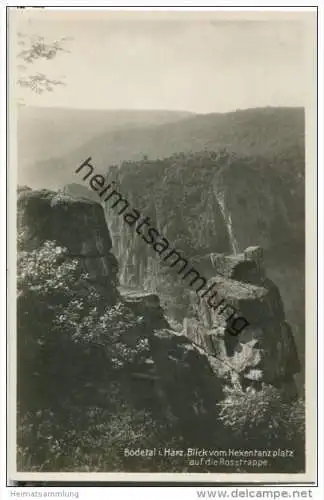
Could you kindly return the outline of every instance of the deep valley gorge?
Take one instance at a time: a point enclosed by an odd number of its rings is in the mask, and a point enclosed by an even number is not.
[[[19,156],[29,158],[20,174],[18,195],[18,336],[19,466],[22,470],[69,471],[258,472],[248,463],[207,466],[190,465],[185,455],[144,457],[141,461],[122,452],[125,448],[215,449],[293,449],[293,459],[269,459],[261,472],[299,472],[304,470],[305,283],[305,195],[304,112],[302,108],[273,108],[269,107],[218,114],[126,114],[113,129],[113,117],[101,115],[92,137],[80,115],[73,125],[82,129],[82,142],[77,144],[78,134],[74,133],[74,144],[60,156],[49,150],[33,151],[25,126],[21,128]],[[248,320],[249,326],[238,336],[228,335],[226,315],[214,313],[174,270],[163,263],[137,233],[74,172],[89,155],[108,183],[113,181],[128,203],[150,219],[152,225],[216,288],[219,294]],[[48,109],[47,129],[37,114],[39,130],[52,134],[57,143],[65,113],[52,127]],[[31,457],[30,450],[35,438],[38,444]]]

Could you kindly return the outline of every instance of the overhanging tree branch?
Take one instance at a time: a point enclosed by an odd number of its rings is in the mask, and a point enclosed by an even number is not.
[[[59,85],[65,85],[64,81],[53,78],[50,78],[43,73],[39,72],[32,74],[28,74],[29,67],[37,60],[51,60],[55,58],[58,53],[66,52],[70,52],[63,44],[72,38],[68,37],[63,37],[57,40],[50,42],[45,42],[44,37],[36,35],[31,36],[18,32],[18,44],[21,49],[16,57],[24,62],[18,65],[19,78],[17,82],[20,87],[27,88],[38,94],[41,94],[46,91],[52,92],[54,88]]]

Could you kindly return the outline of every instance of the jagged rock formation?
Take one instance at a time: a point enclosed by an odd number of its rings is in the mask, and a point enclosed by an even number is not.
[[[270,164],[263,158],[240,158],[234,155],[223,156],[206,152],[201,154],[177,155],[161,160],[126,163],[119,168],[110,170],[108,176],[109,181],[114,180],[118,189],[128,201],[130,206],[139,210],[143,217],[148,215],[152,226],[171,242],[172,247],[179,249],[190,262],[200,261],[202,267],[197,268],[202,275],[207,268],[206,277],[211,278],[215,273],[213,263],[204,257],[215,253],[238,254],[251,245],[258,245],[263,248],[268,277],[279,287],[287,317],[292,327],[303,367],[304,345],[304,184],[301,156],[296,164],[290,161],[281,165],[279,159]],[[186,316],[186,304],[178,303],[179,298],[178,277],[169,275],[166,280],[162,269],[148,245],[123,220],[107,202],[105,210],[112,237],[114,251],[120,264],[120,281],[125,286],[144,286],[147,290],[158,293],[169,315],[181,320]],[[164,300],[164,295],[172,294],[173,286],[175,291],[170,301]],[[183,297],[187,293],[184,287]]]
[[[124,339],[131,346],[139,337],[148,343],[149,349],[144,361],[130,372],[125,385],[127,389],[127,397],[134,400],[134,404],[147,406],[162,415],[167,414],[180,420],[184,426],[198,415],[212,415],[215,410],[215,402],[222,396],[222,382],[214,376],[206,354],[185,336],[171,330],[160,306],[158,295],[146,293],[119,292],[117,276],[118,266],[115,258],[111,251],[112,243],[105,220],[102,206],[92,200],[44,190],[38,191],[22,189],[18,198],[18,229],[21,248],[27,252],[37,249],[47,240],[56,241],[58,245],[68,248],[68,258],[77,259],[89,275],[89,279],[100,292],[108,307],[120,302],[139,319],[142,327]]]
[[[249,247],[240,255],[211,254],[200,260],[206,272],[212,268],[216,276],[208,282],[215,285],[216,294],[213,300],[202,299],[196,294],[192,293],[191,317],[184,319],[184,333],[194,342],[203,347],[206,352],[224,362],[228,368],[232,368],[244,385],[257,385],[262,382],[278,386],[286,386],[292,396],[296,391],[293,376],[301,370],[292,331],[285,318],[285,314],[278,288],[266,275],[263,260],[262,249],[258,247]],[[224,299],[227,305],[231,306],[250,323],[237,335],[231,334],[231,310],[216,307]]]
[[[80,184],[75,183],[71,183],[66,185],[59,191],[65,195],[74,197],[79,198],[91,199],[97,202],[101,202],[99,195],[94,191]]]

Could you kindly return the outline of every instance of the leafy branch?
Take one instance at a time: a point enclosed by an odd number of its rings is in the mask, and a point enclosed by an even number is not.
[[[52,42],[45,42],[44,37],[37,35],[29,36],[19,32],[18,35],[18,43],[20,50],[17,55],[18,59],[23,61],[23,64],[18,64],[18,70],[20,74],[17,82],[19,86],[30,89],[37,94],[41,94],[46,91],[51,93],[55,87],[59,85],[65,85],[65,82],[57,79],[50,78],[43,73],[39,72],[32,74],[27,74],[28,68],[33,63],[38,60],[52,60],[60,53],[66,53],[70,52],[64,45],[67,41],[72,39],[69,37],[63,37]]]

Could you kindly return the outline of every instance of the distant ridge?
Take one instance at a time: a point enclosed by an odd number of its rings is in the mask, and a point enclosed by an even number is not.
[[[74,171],[77,165],[90,156],[97,171],[105,173],[110,165],[119,164],[125,161],[139,161],[145,158],[150,159],[163,158],[178,153],[193,153],[206,150],[212,151],[224,148],[240,156],[261,156],[269,160],[272,165],[280,156],[280,163],[289,165],[297,160],[302,170],[304,163],[304,108],[286,108],[268,107],[234,111],[227,113],[219,113],[191,115],[180,118],[175,116],[167,123],[158,123],[167,116],[142,115],[141,126],[138,117],[135,125],[120,119],[120,127],[114,119],[114,126],[106,127],[104,131],[93,135],[90,140],[83,140],[79,146],[64,153],[64,148],[58,147],[53,157],[43,161],[36,161],[27,168],[26,163],[21,163],[19,183],[38,187],[58,188],[75,181]],[[48,139],[52,145],[60,137],[63,145],[70,144],[71,134],[62,132],[53,138],[50,134]],[[84,128],[89,128],[89,121],[84,120]],[[144,125],[144,118],[151,121],[148,125]],[[40,141],[35,139],[37,147]],[[299,166],[293,165],[298,170]]]

